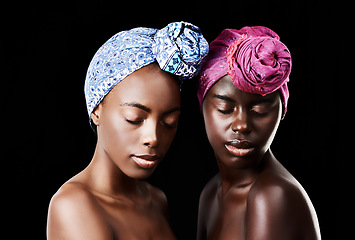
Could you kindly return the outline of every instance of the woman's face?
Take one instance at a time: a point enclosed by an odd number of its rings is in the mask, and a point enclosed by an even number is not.
[[[170,74],[161,70],[158,65],[154,63],[144,67],[136,71],[117,84],[99,105],[92,114],[92,119],[97,126],[98,140],[98,144],[104,151],[106,155],[123,173],[132,178],[139,179],[143,179],[150,176],[167,151],[176,133],[180,111],[180,92],[178,83]]]
[[[203,103],[203,112],[206,130],[209,141],[215,152],[218,162],[230,168],[243,168],[256,167],[270,146],[276,133],[281,117],[282,110],[280,97],[278,91],[264,96],[249,93],[242,91],[235,87],[228,74],[219,80],[209,91],[206,96]]]

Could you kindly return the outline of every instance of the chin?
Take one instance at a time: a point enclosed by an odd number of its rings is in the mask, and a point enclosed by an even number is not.
[[[247,159],[249,158],[241,157],[235,157],[233,156],[231,157],[226,158],[221,161],[219,161],[223,163],[223,164],[229,168],[233,169],[234,168],[245,168],[249,166],[250,160]]]
[[[240,168],[240,169],[244,168],[248,168],[254,166],[257,161],[258,163],[258,158],[253,154],[246,156],[236,156],[226,153],[222,155],[220,156],[222,157],[217,157],[219,162],[231,169],[236,168]]]
[[[125,174],[129,177],[133,179],[142,180],[144,180],[150,177],[154,171],[155,168],[150,169],[146,169],[138,168],[139,169],[134,169],[126,172]]]

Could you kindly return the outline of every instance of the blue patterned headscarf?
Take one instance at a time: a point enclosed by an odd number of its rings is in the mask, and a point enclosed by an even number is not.
[[[161,69],[178,76],[181,81],[192,78],[197,74],[201,60],[208,52],[208,44],[198,27],[186,22],[174,22],[160,30],[152,28],[145,28],[141,27],[117,33],[101,46],[94,56],[89,66],[86,77],[85,84],[85,94],[87,109],[89,116],[95,108],[116,84],[135,71],[151,63],[157,61]]]

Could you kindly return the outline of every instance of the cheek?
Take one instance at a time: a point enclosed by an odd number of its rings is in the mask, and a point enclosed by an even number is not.
[[[121,155],[123,156],[129,147],[131,142],[135,142],[135,135],[125,125],[124,119],[117,113],[115,114],[107,114],[102,120],[100,124],[100,131],[99,135],[101,144],[107,153],[111,155],[112,158],[116,158]]]
[[[272,118],[266,120],[255,123],[254,124],[257,135],[259,136],[258,139],[259,144],[264,152],[269,148],[276,134],[280,121],[280,117],[270,117]]]
[[[219,120],[217,116],[212,112],[214,111],[204,111],[204,119],[206,131],[209,141],[212,147],[215,151],[218,151],[219,146],[223,145],[224,147],[224,138],[223,133],[227,132],[226,131],[224,122]]]

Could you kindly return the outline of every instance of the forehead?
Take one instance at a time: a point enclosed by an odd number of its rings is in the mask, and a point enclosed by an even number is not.
[[[275,100],[279,99],[279,94],[277,90],[276,92],[263,96],[258,94],[250,93],[241,90],[236,87],[233,83],[229,75],[226,75],[223,77],[218,81],[216,83],[209,91],[207,95],[210,97],[217,95],[227,96],[227,97],[236,102],[240,102],[240,103],[253,101],[251,102],[268,101]]]
[[[108,101],[119,104],[123,102],[130,102],[132,101],[141,103],[147,105],[157,105],[161,106],[165,102],[167,106],[172,104],[179,105],[180,103],[180,92],[179,85],[175,79],[172,75],[160,69],[158,65],[154,64],[151,64],[136,71],[125,78],[122,82],[118,83],[106,97],[106,101]]]

